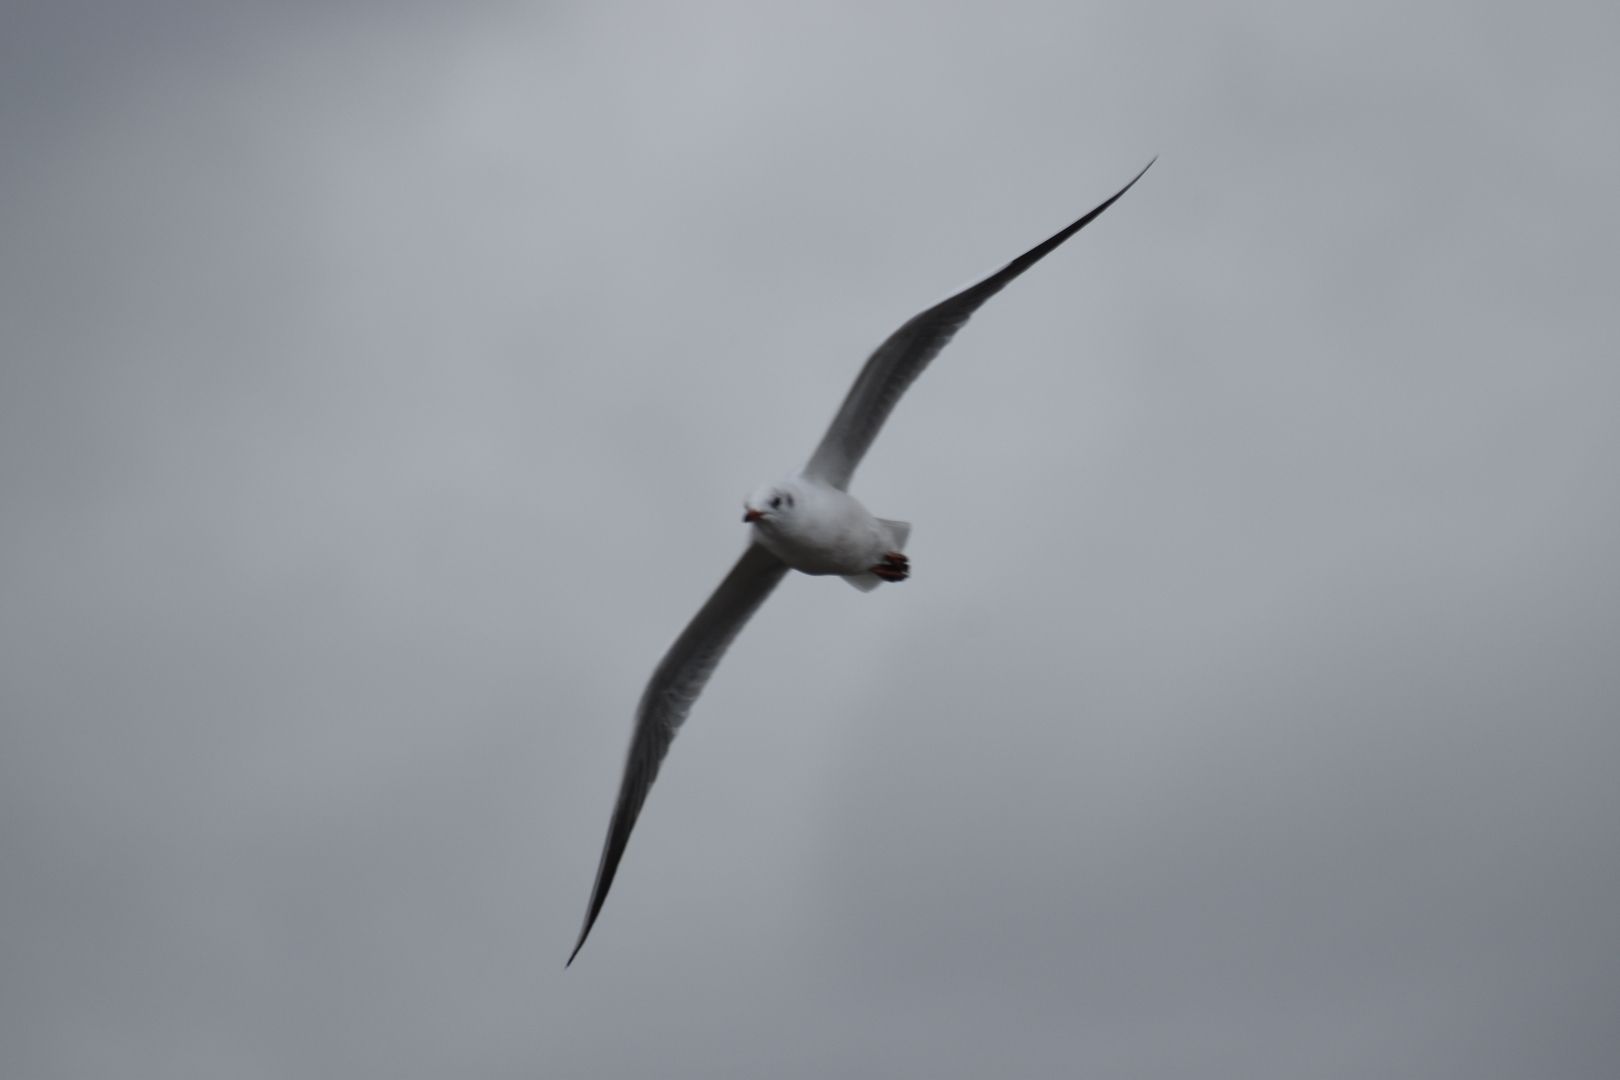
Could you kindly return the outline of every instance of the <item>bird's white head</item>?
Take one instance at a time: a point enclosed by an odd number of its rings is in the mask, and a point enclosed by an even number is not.
[[[781,481],[759,487],[745,500],[743,522],[762,526],[779,526],[792,518],[799,506],[802,494],[795,485],[789,482]]]

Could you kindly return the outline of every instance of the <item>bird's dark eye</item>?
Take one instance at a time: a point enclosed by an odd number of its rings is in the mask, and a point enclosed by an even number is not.
[[[772,509],[779,509],[782,503],[782,496],[773,496],[771,499],[769,504]]]

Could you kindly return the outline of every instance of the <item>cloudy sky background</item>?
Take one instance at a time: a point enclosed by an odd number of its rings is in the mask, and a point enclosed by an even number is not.
[[[1599,3],[1133,4],[9,3],[5,5],[0,58],[0,1072],[21,1078],[974,1076],[1611,1078],[1620,1059],[1620,337],[1618,9]],[[832,581],[790,579],[740,640],[672,752],[593,939],[567,972],[642,680],[742,544],[741,495],[802,462],[868,349],[915,310],[1004,261],[1112,192],[1156,152],[1160,164],[1098,223],[989,305],[905,399],[855,484],[874,511],[915,522],[913,581],[866,597]]]

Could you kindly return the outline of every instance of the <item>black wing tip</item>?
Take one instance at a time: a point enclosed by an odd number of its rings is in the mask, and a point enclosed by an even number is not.
[[[587,922],[583,929],[579,938],[565,963],[565,970],[570,967],[579,953],[588,937],[595,920],[594,913],[593,915]]]
[[[1145,174],[1159,158],[1156,153],[1143,168],[1116,192],[1065,229],[1010,264],[1006,270],[1016,269],[1019,273],[1097,218],[1128,192]]]
[[[1110,206],[1134,186],[1158,160],[1159,154],[1154,154],[1138,173],[1118,191],[1095,210],[1091,216],[1094,216]]]

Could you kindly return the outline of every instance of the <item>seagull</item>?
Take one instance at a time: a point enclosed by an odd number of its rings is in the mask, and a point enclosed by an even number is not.
[[[752,528],[750,542],[742,556],[661,659],[641,697],[627,757],[582,930],[565,967],[573,963],[597,919],[613,881],[631,833],[672,740],[735,637],[790,569],[811,575],[837,575],[863,591],[909,578],[909,561],[903,551],[910,533],[909,523],[878,518],[847,492],[852,476],[902,394],[983,303],[1103,213],[1143,176],[1156,157],[1121,189],[1085,215],[987,277],[912,317],[884,341],[866,362],[807,464],[793,476],[758,488],[745,500],[742,520]]]

